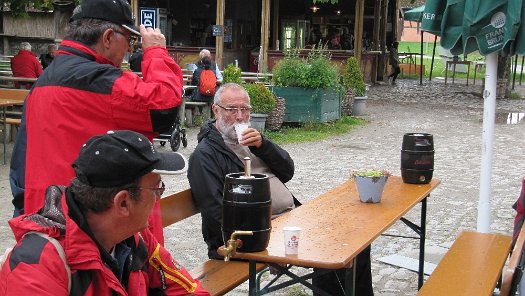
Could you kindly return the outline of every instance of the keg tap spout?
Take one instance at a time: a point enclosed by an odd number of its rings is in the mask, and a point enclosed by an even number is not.
[[[219,248],[218,251],[219,255],[224,256],[225,260],[225,261],[229,261],[232,256],[236,254],[236,250],[242,243],[242,241],[237,239],[237,236],[242,235],[253,235],[253,231],[234,231],[231,235],[231,236],[226,245],[224,248]]]

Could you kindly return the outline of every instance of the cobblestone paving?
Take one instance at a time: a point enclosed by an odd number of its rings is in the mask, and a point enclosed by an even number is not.
[[[369,97],[366,119],[368,123],[346,134],[313,143],[283,145],[293,157],[296,167],[295,176],[287,185],[297,198],[304,203],[347,179],[352,170],[371,168],[386,168],[395,174],[400,175],[400,151],[403,134],[410,132],[426,132],[434,135],[435,165],[434,177],[440,179],[442,183],[432,194],[428,201],[426,257],[427,262],[438,262],[444,252],[442,246],[449,245],[462,230],[476,230],[479,189],[483,104],[481,85],[465,87],[465,81],[456,80],[456,84],[446,84],[437,78],[420,86],[418,81],[401,79],[396,86],[384,85],[373,86],[368,93]],[[524,152],[525,124],[521,122],[514,124],[506,123],[509,118],[515,121],[525,110],[525,100],[498,100],[494,144],[492,187],[492,219],[491,228],[493,232],[511,234],[514,214],[511,206],[519,194],[521,177],[525,175],[525,164],[522,160]],[[375,295],[415,295],[417,290],[417,273],[377,261],[380,257],[395,254],[416,258],[418,251],[417,240],[401,238],[380,237],[372,245],[372,268]],[[174,254],[181,264],[191,269],[206,259],[206,248],[200,233],[200,217],[196,216],[186,221],[169,227],[166,231],[166,245]],[[13,244],[14,240],[6,222],[12,215],[11,197],[8,182],[8,165],[0,165],[0,221],[0,251]],[[189,187],[185,175],[165,179],[168,194]],[[188,130],[189,146],[179,151],[189,157],[196,144],[197,127]],[[388,232],[394,234],[411,234],[403,223],[396,223]],[[229,295],[247,295],[247,283],[232,291]],[[420,210],[416,207],[406,215],[411,221],[418,221]],[[273,295],[284,295],[303,290],[300,286]],[[12,143],[8,148],[10,157]],[[162,149],[169,149],[168,145]]]

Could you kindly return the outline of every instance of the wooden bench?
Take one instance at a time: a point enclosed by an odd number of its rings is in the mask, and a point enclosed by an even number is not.
[[[211,295],[223,295],[247,280],[249,275],[249,263],[240,261],[226,261],[210,259],[205,262],[196,268],[190,271],[191,275],[202,283],[204,288],[208,290]],[[165,227],[192,216],[200,212],[194,203],[192,198],[191,189],[185,190],[168,196],[161,199],[162,225]],[[257,271],[259,272],[264,269],[265,264],[257,264]]]
[[[420,295],[492,295],[500,276],[511,247],[511,237],[506,235],[481,233],[475,232],[462,232],[418,293]]]
[[[516,241],[508,264],[506,269],[504,270],[502,283],[500,291],[500,296],[504,296],[515,295],[519,284],[523,275],[523,270],[525,267],[525,258],[524,254],[525,250],[525,222],[521,228],[520,233]]]

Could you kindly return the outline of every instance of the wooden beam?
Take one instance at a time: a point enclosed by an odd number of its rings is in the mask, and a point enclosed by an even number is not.
[[[272,30],[273,34],[273,42],[272,42],[274,50],[279,50],[277,42],[278,39],[279,41],[279,10],[280,0],[273,0],[273,26]]]
[[[215,61],[220,70],[221,69],[223,64],[223,59],[224,37],[224,31],[223,29],[223,33],[222,36],[216,36],[215,57]],[[220,25],[224,29],[224,21],[225,4],[225,0],[217,0],[216,19],[216,25]]]
[[[360,65],[361,60],[362,46],[363,31],[364,17],[364,0],[356,0],[355,21],[354,34],[355,38],[354,43],[354,55]]]
[[[381,22],[380,24],[381,14],[381,4],[382,0],[375,0],[374,3],[374,17],[373,38],[373,50],[379,50],[380,48],[380,28]]]
[[[259,63],[259,72],[266,72],[268,68],[267,62],[268,60],[269,26],[270,18],[270,0],[262,0],[261,13],[261,49],[260,53],[261,57]]]

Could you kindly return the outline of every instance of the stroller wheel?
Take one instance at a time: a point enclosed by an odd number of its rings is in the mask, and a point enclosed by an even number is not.
[[[159,142],[161,146],[165,146],[166,142],[167,141],[161,141]]]
[[[180,146],[181,139],[180,138],[180,133],[178,129],[177,129],[171,134],[170,141],[170,145],[173,152],[174,150],[174,152],[178,150]]]
[[[185,129],[182,129],[181,131],[182,139],[182,143],[184,148],[186,148],[188,143],[187,140]]]

